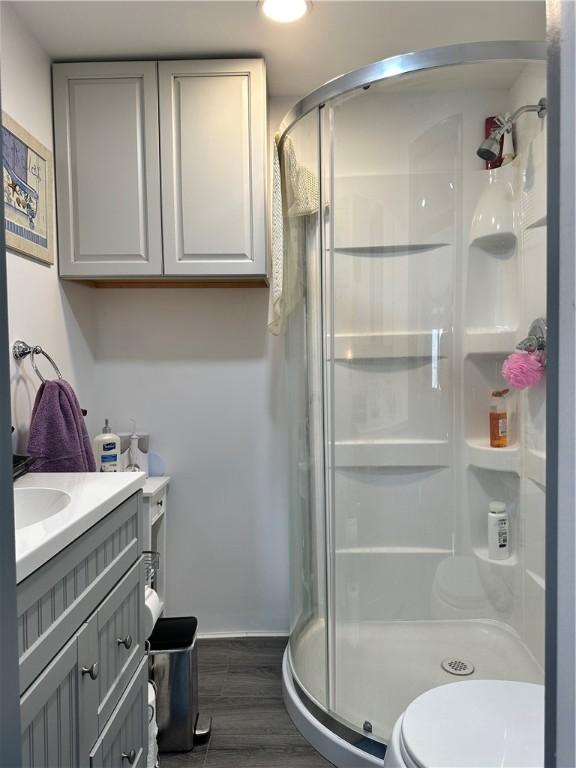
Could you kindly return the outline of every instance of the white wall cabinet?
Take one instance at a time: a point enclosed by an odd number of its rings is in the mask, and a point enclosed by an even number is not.
[[[164,256],[164,270],[167,275],[261,275],[265,273],[265,153],[266,117],[265,73],[263,60],[219,60],[215,61],[168,61],[159,63],[159,80]]]
[[[54,117],[60,276],[71,278],[110,279],[163,277],[172,279],[262,277],[266,275],[265,199],[266,195],[266,104],[265,69],[263,60],[241,60],[76,63],[54,64]]]
[[[59,263],[61,275],[71,277],[134,276],[159,275],[162,270],[157,75],[155,62],[122,62],[118,63],[79,63],[54,65],[54,107]]]

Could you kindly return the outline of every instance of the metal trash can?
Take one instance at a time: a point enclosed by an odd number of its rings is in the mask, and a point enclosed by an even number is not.
[[[160,618],[149,639],[150,645],[150,678],[156,685],[158,744],[160,752],[184,752],[192,750],[196,745],[203,743],[209,738],[211,726],[211,718],[200,717],[198,706],[198,672],[196,639],[197,635],[197,620],[194,616],[184,618]]]

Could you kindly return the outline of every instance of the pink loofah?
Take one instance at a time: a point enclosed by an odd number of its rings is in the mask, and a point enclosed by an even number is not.
[[[517,351],[508,356],[502,367],[502,374],[507,383],[513,388],[520,390],[537,385],[542,380],[545,370],[544,360],[541,353],[535,352]]]

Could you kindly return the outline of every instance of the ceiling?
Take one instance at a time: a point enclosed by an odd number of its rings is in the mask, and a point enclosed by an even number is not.
[[[282,25],[264,18],[255,0],[77,0],[66,2],[47,0],[23,0],[11,4],[52,58],[57,60],[261,56],[267,61],[269,95],[299,98],[330,79],[355,68],[394,54],[452,43],[484,40],[545,39],[545,2],[514,0],[508,2],[455,0],[446,2],[399,0],[388,2],[373,0],[315,0],[312,11],[298,22]]]

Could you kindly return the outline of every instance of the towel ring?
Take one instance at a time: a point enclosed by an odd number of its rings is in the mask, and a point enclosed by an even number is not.
[[[37,366],[35,359],[35,355],[43,355],[51,364],[59,379],[63,378],[59,369],[52,357],[38,345],[32,346],[21,340],[17,340],[12,346],[13,357],[17,360],[21,360],[30,355],[31,364],[35,372],[42,382],[47,382]]]

